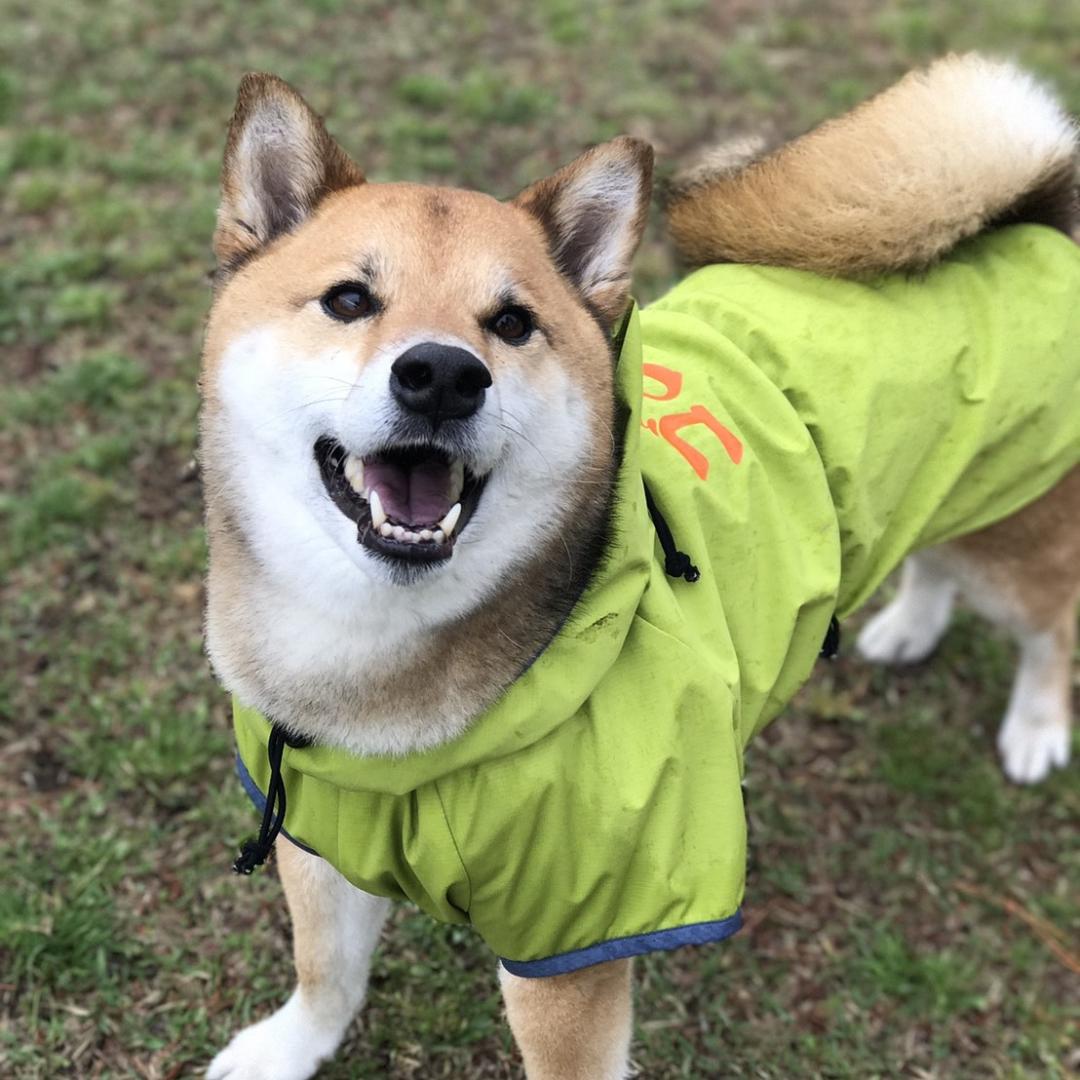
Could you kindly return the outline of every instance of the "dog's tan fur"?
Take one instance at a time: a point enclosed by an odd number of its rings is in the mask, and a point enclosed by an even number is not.
[[[843,118],[826,123],[744,168],[732,169],[724,156],[718,168],[698,167],[676,184],[668,211],[669,227],[680,250],[689,263],[744,262],[791,266],[831,275],[860,276],[925,267],[966,238],[1003,219],[1038,221],[1068,231],[1073,221],[1076,181],[1075,128],[1064,112],[1027,76],[1008,64],[970,56],[945,58],[924,71],[915,72]],[[1034,115],[1046,117],[1033,126]]]
[[[504,971],[500,973],[508,1020],[521,1049],[529,1080],[583,1080],[619,1076],[629,1051],[632,1024],[631,993],[632,961],[623,959],[588,967],[573,973],[541,979],[518,978]]]
[[[393,251],[408,272],[392,283],[394,323],[373,327],[356,352],[359,364],[416,319],[445,325],[495,369],[512,361],[479,335],[471,311],[487,300],[483,261],[492,251],[538,294],[540,309],[556,311],[551,344],[598,413],[587,475],[606,483],[616,452],[609,437],[611,388],[604,329],[623,307],[629,282],[623,269],[588,280],[578,273],[589,240],[573,190],[605,168],[647,178],[646,150],[634,142],[598,149],[506,206],[476,194],[406,185],[369,186],[294,92],[276,79],[258,75],[243,82],[229,142],[216,245],[224,278],[209,326],[204,374],[203,439],[211,552],[209,635],[218,670],[254,704],[318,734],[332,733],[391,707],[415,719],[454,709],[466,718],[491,700],[550,636],[568,601],[544,568],[561,563],[550,542],[511,580],[468,613],[371,672],[284,686],[264,656],[269,589],[244,530],[242,493],[233,489],[216,388],[230,343],[253,327],[273,323],[342,276],[358,250]],[[1028,219],[1070,228],[1075,143],[1070,125],[1015,68],[955,57],[907,79],[856,112],[763,159],[750,143],[705,160],[678,189],[670,210],[672,232],[691,261],[736,260],[771,263],[855,276],[893,269],[919,269],[995,220]],[[955,592],[1016,635],[1021,648],[1020,670],[1002,737],[1006,769],[1018,779],[1037,779],[1067,744],[1071,662],[1080,589],[1080,474],[1077,468],[1048,494],[1004,522],[909,560],[898,598],[864,630],[859,647],[879,660],[921,659],[944,633]],[[239,1034],[210,1068],[213,1080],[308,1076],[333,1050],[364,995],[368,960],[387,906],[351,888],[331,866],[287,843],[279,842],[279,866],[293,922],[298,993],[279,1013]],[[507,1012],[531,1080],[620,1080],[627,1067],[631,1021],[629,961],[622,960],[543,980],[501,975]],[[989,115],[986,88],[1002,84],[1019,103],[1039,99],[1044,123],[1035,134],[1018,130],[1015,116]],[[594,531],[605,505],[589,486],[570,510],[585,522],[569,539],[568,554]],[[291,193],[273,214],[250,196],[253,182],[269,167],[272,185]],[[616,262],[625,269],[643,226],[645,200],[638,199]],[[285,323],[300,349],[334,326]],[[511,643],[496,655],[485,645],[498,635]]]
[[[1044,630],[1056,626],[1065,615],[1071,615],[1080,601],[1080,469],[1074,469],[1048,493],[1016,514],[983,530],[961,538],[946,547],[961,560],[977,567],[991,590],[1006,600],[1008,606],[1024,624],[1034,630]]]

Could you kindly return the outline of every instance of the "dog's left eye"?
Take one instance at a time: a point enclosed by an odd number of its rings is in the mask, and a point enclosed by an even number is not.
[[[321,303],[325,312],[339,321],[349,322],[375,314],[378,310],[378,303],[368,288],[361,283],[349,282],[333,286],[322,298]]]
[[[532,317],[526,309],[516,306],[508,306],[497,313],[488,323],[488,328],[501,339],[509,344],[516,345],[524,344],[532,333],[533,327]]]

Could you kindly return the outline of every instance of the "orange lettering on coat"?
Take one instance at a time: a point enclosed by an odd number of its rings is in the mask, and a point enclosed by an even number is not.
[[[743,455],[743,443],[703,405],[695,404],[686,412],[666,415],[657,420],[650,418],[642,421],[642,427],[663,438],[682,455],[702,480],[707,479],[710,467],[707,456],[690,444],[677,433],[686,427],[700,425],[707,427],[719,440],[732,462],[738,465]],[[682,392],[683,374],[658,364],[643,363],[643,374],[661,385],[662,393],[650,393],[643,388],[643,397],[656,401],[671,401]]]
[[[657,364],[644,363],[642,369],[645,376],[658,382],[664,387],[664,392],[660,394],[651,394],[643,388],[643,396],[652,400],[665,401],[674,399],[681,391],[683,378],[682,374]]]
[[[703,425],[716,435],[733,463],[738,464],[742,458],[743,448],[741,441],[702,405],[696,404],[686,413],[666,415],[659,420],[659,434],[687,460],[702,480],[707,479],[710,465],[707,457],[677,434],[683,428],[696,425]]]

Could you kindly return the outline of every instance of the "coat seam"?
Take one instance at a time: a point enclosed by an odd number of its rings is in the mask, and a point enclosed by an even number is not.
[[[472,922],[471,911],[473,895],[473,887],[470,875],[459,845],[451,825],[445,803],[439,788],[439,783],[436,779],[432,784],[442,815],[446,828],[465,879],[468,896],[465,912]]]

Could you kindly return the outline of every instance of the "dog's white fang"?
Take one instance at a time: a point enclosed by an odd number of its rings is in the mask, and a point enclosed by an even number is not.
[[[383,526],[387,521],[387,515],[382,506],[381,501],[376,489],[373,487],[368,496],[369,504],[373,527],[378,530],[384,535],[389,535],[383,530]]]
[[[438,524],[438,528],[443,531],[446,537],[451,536],[457,524],[462,512],[462,506],[460,502],[456,502],[452,507]]]

